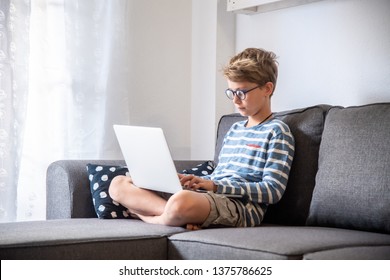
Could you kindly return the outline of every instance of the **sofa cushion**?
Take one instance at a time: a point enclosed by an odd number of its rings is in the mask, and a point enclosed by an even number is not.
[[[321,251],[306,254],[304,257],[305,260],[390,260],[390,246],[381,246],[359,246],[353,247],[339,248]]]
[[[192,174],[196,176],[201,176],[210,175],[214,170],[215,169],[214,162],[210,161],[207,161],[196,165],[191,168],[182,170],[181,173],[184,174]]]
[[[124,218],[131,218],[130,214],[126,208],[113,200],[110,196],[108,190],[111,182],[113,178],[119,175],[128,175],[128,171],[127,167],[123,166],[108,165],[94,164],[87,164],[86,168],[89,176],[90,184],[90,190],[92,195],[92,199],[94,206],[95,211],[98,217],[103,219]]]
[[[264,223],[274,223],[288,225],[304,225],[308,215],[310,206],[311,198],[315,183],[315,177],[318,167],[318,155],[325,118],[326,113],[330,106],[326,105],[321,105],[300,109],[276,113],[275,117],[284,121],[290,128],[295,140],[295,152],[293,161],[286,190],[281,200],[276,205],[270,205],[265,216]]]
[[[384,103],[344,108],[332,108],[329,112],[326,119],[319,156],[319,168],[316,179],[316,183],[307,224],[314,225],[347,228],[390,233],[390,150],[389,146],[390,132],[390,103]]]
[[[52,260],[65,259],[69,260],[82,259],[113,259],[136,259],[167,259],[167,236],[185,231],[182,227],[172,227],[148,224],[138,220],[83,218],[81,219],[64,219],[10,223],[0,223],[0,256],[1,260],[20,259],[39,259]]]
[[[263,259],[269,260],[274,259],[303,259],[306,254],[339,248],[356,247],[390,246],[390,235],[385,234],[334,228],[299,226],[277,226],[263,225],[263,226],[252,228],[223,228],[202,230],[175,234],[169,237],[169,253],[168,255],[169,259]],[[349,256],[345,255],[346,260]]]

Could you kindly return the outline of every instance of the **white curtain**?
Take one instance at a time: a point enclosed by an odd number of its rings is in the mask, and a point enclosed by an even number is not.
[[[3,194],[0,207],[4,209],[1,220],[36,220],[45,218],[46,196],[45,176],[47,167],[51,162],[62,159],[99,159],[108,158],[113,159],[122,158],[112,127],[113,123],[129,123],[129,66],[129,37],[128,0],[107,0],[103,1],[87,0],[35,0],[30,3],[32,11],[26,13],[23,21],[29,31],[28,48],[28,72],[22,74],[29,77],[23,80],[23,100],[27,100],[27,111],[23,102],[18,103],[18,112],[26,112],[24,118],[24,140],[17,143],[11,152],[16,154],[20,150],[18,157],[9,157],[4,161],[20,162],[19,177],[11,178],[12,183],[5,183],[6,199],[3,205]],[[18,15],[18,10],[10,7],[9,12]],[[17,213],[10,216],[9,208]],[[18,79],[16,72],[10,79]],[[17,124],[16,117],[9,121]],[[24,3],[28,6],[28,1],[15,1]],[[16,31],[10,30],[11,35]]]
[[[1,0],[0,3],[0,221],[11,221],[16,219],[17,182],[20,166],[20,156],[22,152],[24,124],[27,101],[28,82],[29,32],[29,22],[30,6],[28,1],[9,1]]]

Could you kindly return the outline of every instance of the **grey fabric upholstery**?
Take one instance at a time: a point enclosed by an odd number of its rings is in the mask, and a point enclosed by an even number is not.
[[[315,177],[318,167],[318,155],[325,118],[326,113],[330,106],[326,105],[322,105],[291,111],[278,113],[274,116],[284,121],[290,128],[294,136],[295,142],[295,153],[286,190],[281,200],[275,205],[270,205],[264,220],[264,222],[288,225],[305,225],[309,211],[312,194],[315,184]]]
[[[332,108],[329,112],[326,119],[319,156],[319,168],[307,225],[329,226],[390,233],[390,150],[389,146],[390,132],[390,104],[371,104],[373,105],[345,108]]]
[[[86,166],[88,163],[92,163],[108,165],[125,165],[124,160],[60,160],[49,165],[47,172],[47,180],[46,192],[47,198],[46,219],[53,219],[78,218],[90,218],[97,217],[93,206]]]
[[[340,248],[328,250],[320,251],[312,253],[305,254],[303,259],[310,260],[390,260],[390,246],[358,246],[356,247],[352,247]]]
[[[185,231],[179,227],[173,227],[152,225],[144,223],[138,220],[117,220],[87,219],[62,219],[42,221],[11,223],[1,224],[0,229],[0,258],[3,259],[167,259],[167,236]]]
[[[390,242],[390,235],[333,228],[328,228],[301,226],[272,226],[268,225],[255,228],[245,228],[213,229],[191,232],[180,233],[169,237],[169,257],[172,259],[302,259],[304,255],[313,252],[321,252],[325,250],[330,250],[341,247],[388,246]],[[386,251],[384,256],[390,260],[390,251]]]

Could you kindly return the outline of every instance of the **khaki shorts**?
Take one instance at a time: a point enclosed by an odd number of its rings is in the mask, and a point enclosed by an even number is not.
[[[213,227],[243,227],[244,225],[241,210],[241,208],[237,206],[237,202],[233,199],[227,197],[221,194],[216,194],[213,192],[206,192],[205,197],[209,200],[211,209],[208,217],[201,226],[202,228]]]

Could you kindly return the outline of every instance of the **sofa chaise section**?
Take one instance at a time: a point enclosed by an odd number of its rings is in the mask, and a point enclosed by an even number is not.
[[[185,231],[185,228],[153,225],[144,223],[138,220],[105,220],[94,218],[88,218],[76,219],[61,219],[42,221],[33,221],[1,224],[0,231],[0,259],[46,259],[48,260],[65,259],[167,259],[167,236]]]

